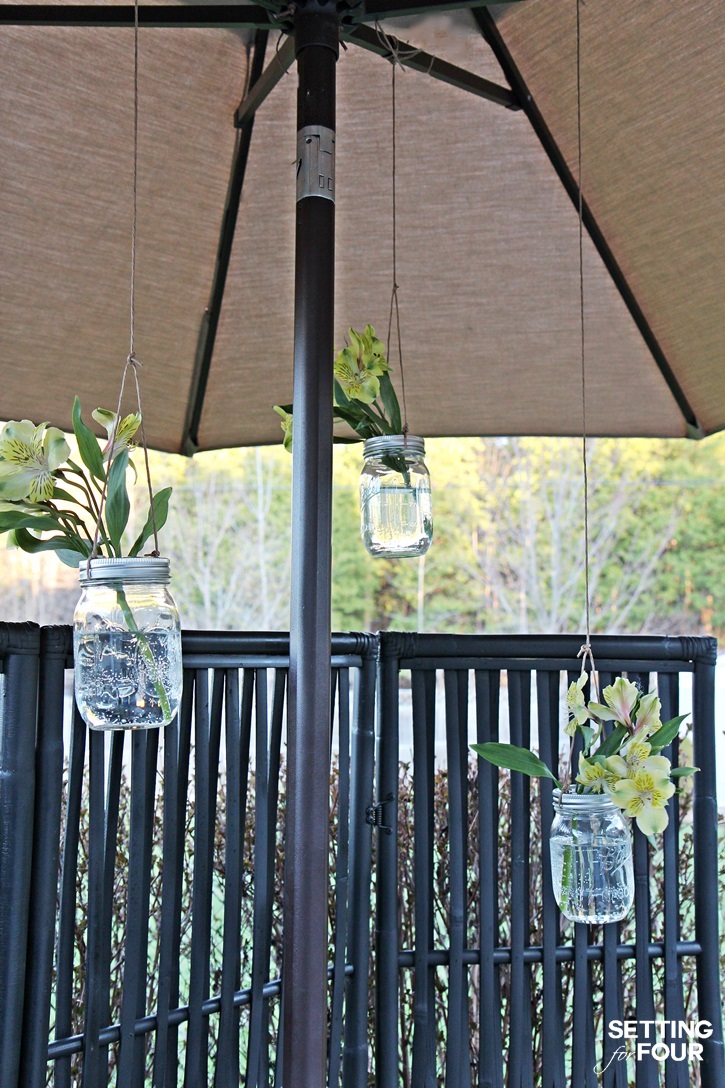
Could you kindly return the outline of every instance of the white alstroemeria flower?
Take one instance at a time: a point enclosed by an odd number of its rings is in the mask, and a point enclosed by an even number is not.
[[[606,758],[606,767],[618,778],[631,778],[643,770],[651,774],[656,778],[669,778],[671,767],[669,759],[660,755],[651,755],[651,746],[648,742],[637,739],[632,739],[621,748],[619,754]]]
[[[351,400],[358,400],[363,403],[372,404],[376,399],[380,391],[378,375],[384,372],[379,367],[376,360],[371,357],[371,364],[369,368],[365,365],[364,358],[358,355],[353,347],[346,347],[339,354],[334,363],[334,374],[346,397]]]
[[[45,502],[52,498],[54,487],[53,472],[60,467],[71,453],[62,431],[45,423],[36,426],[29,420],[8,422],[0,433],[0,498],[12,501],[28,500],[34,503]]]
[[[586,672],[582,672],[578,680],[573,682],[569,687],[566,697],[566,706],[571,718],[565,727],[565,732],[570,736],[574,736],[578,726],[585,725],[591,716],[585,702],[583,690],[587,682],[588,676]]]
[[[108,440],[102,452],[104,461],[108,461],[114,459],[120,451],[128,447],[141,423],[142,417],[140,412],[130,414],[122,418],[118,424],[112,450],[111,441],[116,423],[117,413],[106,409],[98,408],[92,412],[92,418],[106,429]]]
[[[632,728],[632,714],[640,694],[639,690],[636,685],[622,677],[618,677],[613,684],[604,689],[603,696],[607,706],[614,712],[614,719],[629,728]]]
[[[642,696],[638,707],[635,725],[635,735],[647,737],[656,732],[662,724],[660,718],[661,702],[655,691]]]
[[[610,789],[612,800],[624,811],[625,815],[635,818],[639,829],[646,835],[651,835],[664,830],[668,823],[667,802],[675,791],[675,784],[667,778],[655,776],[647,770],[640,770],[632,777],[619,780]]]
[[[574,780],[579,784],[588,788],[591,792],[600,793],[603,789],[608,793],[614,776],[603,763],[587,760],[581,752],[579,758],[579,775]]]

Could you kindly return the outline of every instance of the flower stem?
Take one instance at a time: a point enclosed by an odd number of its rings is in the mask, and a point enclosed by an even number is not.
[[[139,629],[124,590],[117,589],[117,601],[123,613],[128,629],[137,635],[139,647],[150,671],[154,686],[156,690],[164,719],[170,721],[171,711],[168,696],[162,683],[158,676],[157,665],[151,647],[145,634]]]

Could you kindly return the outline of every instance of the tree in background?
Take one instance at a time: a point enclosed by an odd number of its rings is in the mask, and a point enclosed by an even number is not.
[[[467,567],[482,595],[481,627],[495,630],[557,633],[585,628],[583,487],[580,443],[575,440],[514,438],[477,443],[471,451],[478,485],[468,506],[460,506],[458,516],[471,536],[471,554]],[[662,502],[655,485],[663,456],[654,443],[591,441],[588,447],[590,585],[593,630],[614,632],[646,626],[652,619],[651,591],[659,564],[680,518],[677,505]]]
[[[450,632],[558,632],[584,629],[584,579],[581,446],[575,439],[430,439],[427,458],[434,486],[434,547],[421,559],[386,560],[369,558],[360,539],[358,493],[361,452],[358,446],[336,447],[333,504],[333,629],[394,629]],[[725,436],[714,436],[702,443],[649,440],[592,440],[589,445],[592,629],[598,632],[721,633],[725,630],[725,486]],[[169,455],[153,454],[154,480],[174,486],[174,500],[164,535],[164,548],[172,560],[174,589],[187,629],[286,630],[289,620],[291,460],[279,447],[205,453],[190,461]],[[69,623],[77,593],[77,578],[50,557],[8,552],[0,566],[0,605],[3,619]]]
[[[174,473],[174,501],[164,533],[164,547],[172,562],[174,592],[186,628],[217,630],[283,630],[288,627],[291,470],[288,456],[278,450],[246,449],[199,455],[191,461],[166,457],[156,473],[161,478]]]

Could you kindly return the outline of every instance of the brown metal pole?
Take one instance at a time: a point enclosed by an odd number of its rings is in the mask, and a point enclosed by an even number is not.
[[[327,995],[331,590],[332,406],[334,331],[334,168],[335,70],[339,47],[339,23],[335,3],[310,0],[298,5],[293,19],[298,70],[298,152],[296,242],[291,628],[286,821],[284,962],[283,967],[283,1054],[282,1083],[285,1088],[325,1088],[327,1060]]]

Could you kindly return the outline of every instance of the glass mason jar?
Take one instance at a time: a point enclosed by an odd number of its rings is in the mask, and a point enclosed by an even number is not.
[[[377,437],[366,440],[364,447],[364,464],[360,480],[361,535],[366,548],[371,555],[381,557],[400,557],[423,555],[431,545],[433,526],[430,477],[424,460],[425,450],[423,438],[415,436],[396,435]]]
[[[551,866],[554,895],[562,913],[573,922],[604,923],[620,920],[629,912],[634,896],[634,883],[630,826],[622,812],[606,794],[576,794],[554,790],[554,819],[550,833]]]
[[[94,729],[122,729],[149,728],[168,725],[177,712],[182,692],[182,664],[179,614],[168,587],[170,580],[170,560],[163,558],[97,558],[80,563],[79,572],[82,591],[74,616],[75,694],[78,708],[85,722]]]

